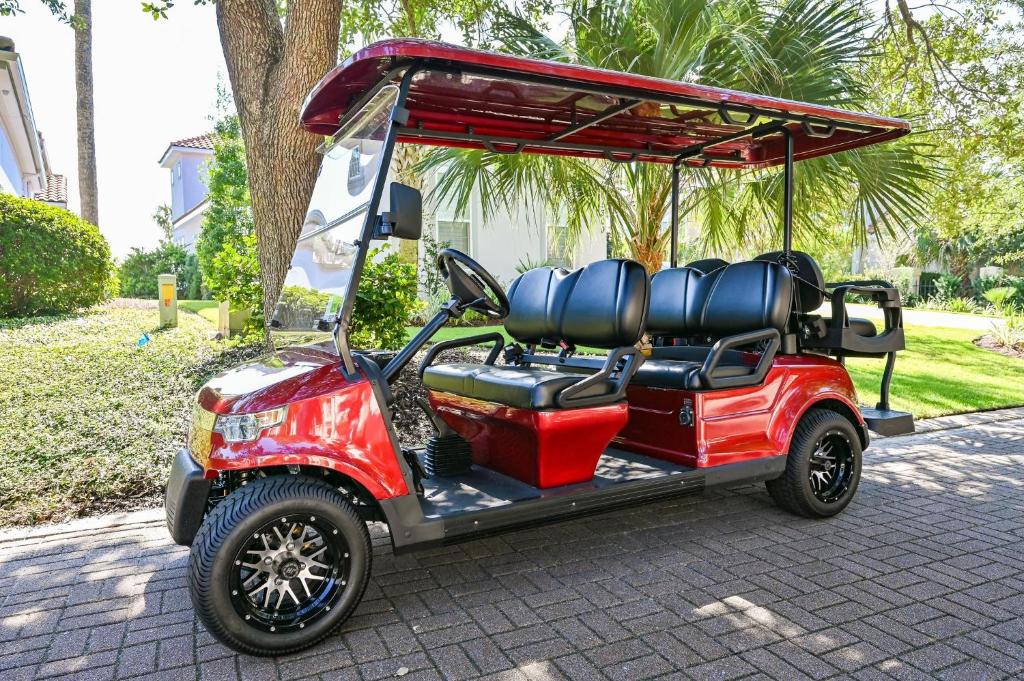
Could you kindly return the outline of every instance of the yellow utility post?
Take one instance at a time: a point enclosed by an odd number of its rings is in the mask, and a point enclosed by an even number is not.
[[[160,327],[177,327],[177,309],[176,276],[172,274],[163,274],[158,276],[159,317]]]

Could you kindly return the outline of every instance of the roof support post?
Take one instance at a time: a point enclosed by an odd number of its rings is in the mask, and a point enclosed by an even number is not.
[[[678,242],[679,220],[679,177],[680,173],[679,164],[675,163],[672,167],[671,192],[670,221],[670,267],[675,269],[678,265]]]
[[[783,228],[783,249],[785,256],[790,257],[792,249],[793,216],[794,172],[794,141],[792,133],[788,128],[783,128],[783,134],[785,142],[784,185]]]

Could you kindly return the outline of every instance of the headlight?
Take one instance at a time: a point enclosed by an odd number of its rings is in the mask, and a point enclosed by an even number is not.
[[[226,442],[243,442],[256,440],[264,430],[281,424],[285,418],[288,407],[282,407],[276,409],[247,414],[231,415],[217,415],[214,431],[221,434]]]

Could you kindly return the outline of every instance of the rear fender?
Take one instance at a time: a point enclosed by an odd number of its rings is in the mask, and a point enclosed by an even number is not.
[[[859,434],[862,446],[867,447],[864,432],[864,421],[856,402],[856,393],[849,375],[841,365],[821,367],[813,381],[795,381],[783,399],[770,427],[770,438],[777,445],[779,453],[787,453],[799,422],[809,410],[819,407],[829,408],[840,413],[849,420]]]

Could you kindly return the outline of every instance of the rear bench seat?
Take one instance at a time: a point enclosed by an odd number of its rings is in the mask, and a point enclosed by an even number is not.
[[[710,352],[713,341],[738,334],[770,329],[785,333],[793,302],[793,277],[786,268],[774,262],[752,261],[722,266],[705,273],[689,267],[666,269],[655,274],[651,281],[651,300],[646,331],[653,337],[684,338],[693,341],[693,345],[655,347],[633,377],[631,385],[684,390],[706,390],[699,374]],[[751,352],[726,350],[714,373],[715,378],[738,378],[750,375],[749,385],[758,384],[762,378],[753,374],[759,356]],[[603,364],[602,358],[576,358],[577,363],[596,370]],[[733,388],[744,381],[731,381]]]

